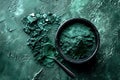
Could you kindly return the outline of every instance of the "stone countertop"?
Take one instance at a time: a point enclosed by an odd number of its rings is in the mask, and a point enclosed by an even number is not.
[[[119,55],[120,49],[119,50],[120,45],[120,41],[119,43],[120,37],[120,0],[63,0],[33,0],[2,0],[0,2],[0,64],[1,62],[0,69],[0,80],[32,80],[33,76],[43,67],[43,72],[39,75],[38,80],[120,80],[120,53]],[[60,67],[55,64],[54,66],[50,68],[41,66],[40,64],[36,63],[30,49],[26,45],[28,37],[23,31],[22,29],[25,25],[22,24],[21,20],[27,15],[31,13],[33,13],[39,11],[44,13],[51,12],[52,12],[61,17],[62,22],[61,23],[71,18],[79,17],[87,19],[91,21],[97,28],[100,34],[100,41],[101,43],[99,51],[96,56],[90,63],[83,65],[76,66],[66,65],[78,76],[74,79],[70,78]],[[68,63],[63,63],[66,64]]]

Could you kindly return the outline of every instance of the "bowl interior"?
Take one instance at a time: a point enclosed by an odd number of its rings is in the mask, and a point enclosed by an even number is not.
[[[56,48],[57,50],[66,61],[79,64],[85,62],[89,60],[95,55],[98,50],[100,42],[99,34],[95,26],[89,21],[85,19],[79,18],[73,18],[75,19],[71,19],[62,24],[59,28],[56,34],[55,40]],[[93,48],[90,49],[92,50],[85,53],[89,56],[82,58],[80,58],[76,60],[77,59],[70,58],[70,56],[65,55],[64,51],[61,46],[61,41],[62,37],[60,36],[65,35],[62,33],[66,30],[67,30],[67,28],[71,26],[72,24],[73,26],[72,27],[76,28],[77,29],[76,25],[75,27],[74,24],[79,24],[77,25],[81,24],[89,28],[92,33],[93,33],[94,37],[94,43]],[[76,35],[75,31],[74,31],[71,33]],[[86,49],[89,48],[91,47],[87,47]],[[67,37],[62,38],[64,39]],[[83,33],[81,30],[82,34],[83,34]],[[68,35],[67,35],[68,37],[70,36]],[[77,41],[78,42],[81,40]],[[63,45],[65,44],[64,42]],[[68,31],[69,30],[70,30],[69,28]],[[72,47],[71,49],[73,49]],[[66,48],[67,50],[67,47]]]

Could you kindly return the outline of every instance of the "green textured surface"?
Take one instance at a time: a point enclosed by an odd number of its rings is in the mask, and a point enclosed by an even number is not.
[[[69,67],[72,71],[76,73],[77,77],[74,79],[72,79],[58,66],[56,64],[51,68],[44,67],[43,72],[38,76],[40,80],[120,80],[120,50],[119,48],[120,46],[120,0],[63,0],[33,0],[0,0],[0,63],[1,61],[0,68],[0,80],[32,80],[33,76],[43,67],[40,64],[36,63],[30,49],[29,48],[26,44],[29,37],[21,30],[26,26],[22,24],[21,20],[26,16],[31,13],[42,11],[43,13],[52,12],[61,17],[62,22],[61,23],[71,18],[77,17],[81,17],[90,20],[97,28],[100,34],[101,45],[99,51],[97,55],[97,59],[93,62],[96,62],[85,67],[80,67],[79,65],[79,69],[75,70],[75,68],[69,66]]]

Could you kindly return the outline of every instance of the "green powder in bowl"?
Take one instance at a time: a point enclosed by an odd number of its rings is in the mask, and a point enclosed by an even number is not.
[[[94,48],[95,50],[95,36],[93,32],[90,27],[87,27],[86,25],[79,23],[76,23],[72,24],[66,27],[62,32],[60,36],[60,45],[62,52],[63,50],[64,55],[72,59],[77,60],[86,58],[92,55],[93,53]]]

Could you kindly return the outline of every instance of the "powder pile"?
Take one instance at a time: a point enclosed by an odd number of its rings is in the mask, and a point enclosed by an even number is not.
[[[92,52],[91,52],[95,44],[95,38],[94,34],[90,28],[83,24],[78,23],[74,23],[76,24],[73,24],[69,26],[65,29],[63,31],[60,38],[61,39],[60,41],[60,45],[63,52],[63,53],[72,59],[78,60],[84,58],[88,57]]]

